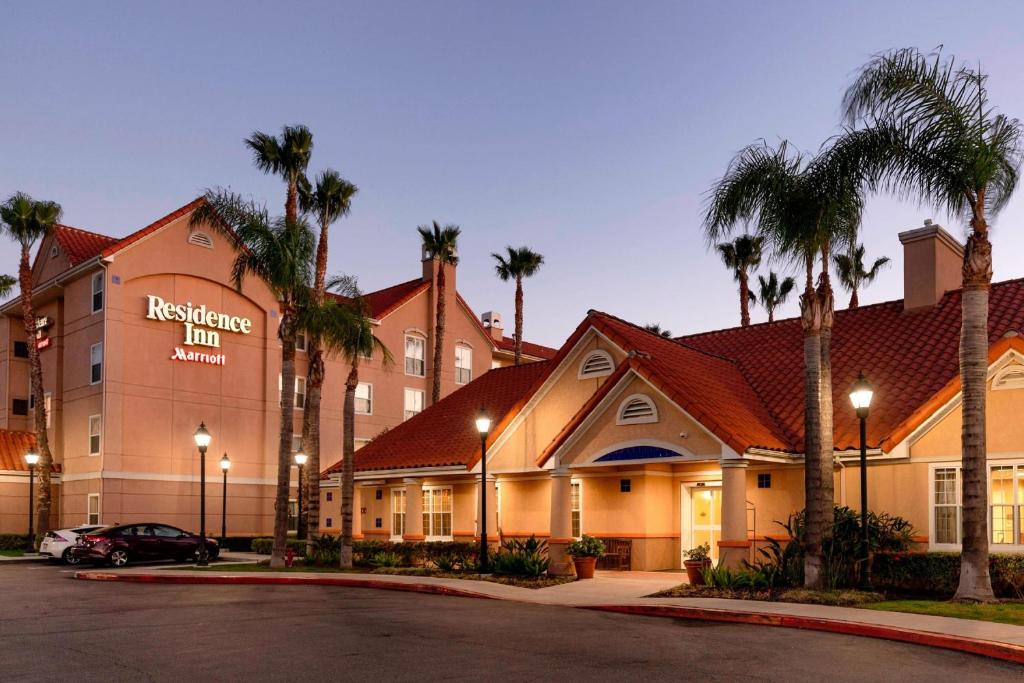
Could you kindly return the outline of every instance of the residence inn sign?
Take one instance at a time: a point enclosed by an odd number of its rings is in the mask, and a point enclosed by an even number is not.
[[[190,301],[183,304],[168,303],[160,297],[149,294],[147,298],[147,319],[163,321],[176,321],[184,323],[184,335],[183,346],[200,346],[214,348],[220,348],[220,331],[242,334],[249,334],[252,329],[252,321],[248,318],[220,313],[208,309],[204,304],[196,307]],[[176,360],[221,365],[225,365],[225,357],[223,353],[213,354],[189,350],[179,346],[174,349],[171,359]]]

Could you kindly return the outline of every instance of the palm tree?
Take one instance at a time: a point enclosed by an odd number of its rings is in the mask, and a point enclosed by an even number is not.
[[[256,167],[266,173],[281,176],[285,181],[287,187],[285,209],[285,217],[290,225],[296,225],[298,217],[298,191],[300,183],[305,179],[305,174],[313,148],[313,135],[305,125],[283,126],[280,137],[257,131],[244,141],[253,154],[253,160]]]
[[[867,63],[844,95],[843,106],[847,123],[864,127],[850,132],[849,158],[857,162],[872,182],[903,197],[914,197],[968,221],[970,232],[964,252],[960,360],[962,395],[962,547],[960,580],[954,599],[969,601],[994,601],[989,570],[986,434],[986,389],[988,362],[988,308],[992,269],[988,216],[997,214],[1008,202],[1016,186],[1022,151],[1020,122],[996,111],[989,101],[986,74],[971,65],[958,65],[953,57],[944,58],[940,50],[928,55],[910,47],[878,55]]]
[[[804,555],[805,586],[817,589],[824,584],[826,569],[823,564],[822,541],[833,520],[833,452],[830,344],[833,308],[828,268],[831,245],[849,243],[859,224],[863,201],[860,178],[836,158],[832,147],[824,148],[811,159],[791,150],[785,141],[773,149],[763,142],[746,147],[733,159],[725,175],[711,191],[703,225],[707,239],[714,243],[739,223],[756,222],[760,236],[769,242],[777,255],[802,262],[805,272],[805,287],[800,299],[805,375],[804,448],[806,525]],[[822,269],[815,289],[814,266],[819,255]]]
[[[446,284],[445,265],[457,266],[458,262],[457,249],[457,241],[462,230],[456,225],[450,224],[442,227],[435,220],[431,225],[418,226],[418,231],[422,239],[426,257],[439,261],[438,272],[435,285],[437,290],[433,292],[436,304],[436,317],[434,335],[432,390],[431,403],[437,403],[441,397],[441,375],[443,364],[443,342],[445,330],[446,302]]]
[[[210,190],[205,193],[205,200],[191,215],[190,226],[208,225],[235,243],[237,251],[231,270],[232,283],[240,291],[247,275],[261,279],[280,302],[281,312],[278,334],[282,343],[281,420],[279,443],[274,533],[271,567],[283,567],[288,529],[288,502],[291,466],[295,375],[295,344],[299,316],[311,284],[315,237],[303,219],[294,224],[285,217],[271,219],[265,207],[223,190]]]
[[[718,244],[717,249],[726,267],[733,271],[734,278],[739,284],[741,320],[741,325],[745,327],[750,325],[749,304],[752,300],[748,281],[749,271],[754,270],[759,266],[762,258],[762,252],[763,238],[754,235],[744,234],[729,242]]]
[[[859,306],[858,291],[873,282],[880,272],[890,261],[889,257],[881,257],[876,259],[870,269],[865,270],[864,260],[865,248],[863,244],[852,245],[847,253],[836,254],[833,258],[841,284],[851,293],[849,308],[854,309]]]
[[[36,528],[40,534],[50,529],[52,455],[48,441],[46,410],[42,369],[37,346],[33,342],[36,331],[36,319],[33,301],[32,267],[30,257],[32,247],[49,233],[54,225],[61,219],[62,211],[60,205],[51,201],[35,200],[25,193],[17,192],[0,206],[0,224],[4,233],[20,245],[19,277],[23,327],[27,341],[30,369],[30,385],[34,406],[34,425],[39,453],[36,511]]]
[[[643,329],[654,334],[664,338],[672,338],[672,333],[667,329],[662,328],[659,323],[648,323],[643,326]]]
[[[355,393],[359,382],[359,370],[361,359],[380,351],[384,367],[389,367],[393,361],[390,351],[374,334],[369,308],[362,295],[354,278],[342,276],[334,278],[326,286],[342,295],[342,301],[327,301],[318,306],[311,306],[306,315],[306,326],[321,338],[325,351],[338,354],[350,365],[350,371],[346,379],[343,409],[343,443],[341,497],[341,536],[340,567],[352,568],[354,477],[354,452]]]
[[[302,442],[304,451],[308,457],[307,477],[304,483],[304,499],[307,509],[299,514],[304,517],[309,551],[319,529],[320,419],[321,393],[325,375],[325,366],[319,337],[314,330],[307,330],[307,358],[308,362],[306,396],[303,418]],[[346,180],[336,171],[327,168],[318,175],[315,186],[311,186],[303,175],[299,183],[299,201],[302,212],[313,215],[320,229],[317,246],[312,295],[313,305],[323,304],[325,294],[329,228],[335,222],[350,211],[352,199],[358,190],[356,186]]]
[[[795,281],[793,277],[786,277],[780,282],[775,272],[771,271],[767,279],[759,274],[759,287],[758,298],[768,314],[768,323],[774,322],[774,313],[777,307],[785,303],[795,286]]]
[[[523,330],[523,289],[522,284],[523,278],[532,276],[539,270],[544,261],[544,257],[526,247],[515,248],[506,246],[507,256],[492,252],[492,257],[497,261],[495,268],[498,277],[506,282],[513,278],[516,284],[515,301],[514,363],[517,367],[521,363]]]

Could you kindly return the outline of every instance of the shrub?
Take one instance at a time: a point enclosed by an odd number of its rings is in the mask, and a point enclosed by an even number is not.
[[[961,558],[958,552],[933,552],[929,553],[884,553],[875,556],[872,566],[872,579],[876,586],[895,593],[911,595],[925,595],[935,597],[950,597],[955,593],[959,580]],[[994,554],[990,556],[990,573],[993,589],[998,597],[1024,599],[1024,555]]]
[[[766,590],[774,588],[773,580],[774,574],[763,569],[751,567],[733,570],[720,563],[716,566],[708,566],[701,571],[706,585],[712,587],[733,590]]]
[[[504,542],[499,550],[491,557],[491,565],[493,573],[497,575],[528,577],[540,577],[547,572],[549,565],[547,543],[531,535],[529,539],[523,540],[511,539]]]
[[[249,536],[231,536],[224,538],[217,536],[216,538],[222,551],[246,552],[252,550],[252,543],[256,538]]]
[[[710,558],[710,543],[706,543],[688,550],[684,551],[684,554],[688,560],[693,561],[704,562]]]
[[[400,555],[394,552],[377,552],[369,561],[370,565],[376,567],[392,568],[401,566],[402,558]]]
[[[570,556],[577,557],[601,557],[605,552],[605,545],[600,539],[587,535],[583,535],[581,539],[572,542],[568,547],[567,551]]]
[[[337,565],[340,560],[341,539],[337,536],[321,535],[313,540],[312,551],[310,555],[306,557],[306,563],[310,565],[331,566]]]
[[[0,550],[25,550],[27,543],[27,534],[0,534]]]
[[[273,542],[273,538],[254,538],[251,542],[251,550],[257,554],[270,555],[272,551]],[[305,556],[306,543],[305,540],[291,538],[287,540],[287,547],[292,548],[296,556]]]

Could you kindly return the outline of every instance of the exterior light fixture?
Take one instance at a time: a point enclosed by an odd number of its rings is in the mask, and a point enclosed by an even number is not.
[[[489,562],[488,554],[487,527],[487,480],[486,476],[487,454],[487,438],[491,425],[491,419],[482,405],[474,423],[481,439],[481,474],[480,499],[480,541],[478,569],[481,574],[487,573]]]
[[[303,475],[304,467],[308,460],[308,455],[302,451],[299,451],[294,454],[294,461],[298,469],[298,480],[296,534],[297,538],[302,538],[305,536],[303,518],[303,487],[304,482]]]
[[[222,493],[222,528],[221,539],[222,547],[226,540],[226,513],[227,491],[227,476],[231,463],[227,453],[225,452],[219,462],[223,474]]]
[[[208,551],[206,544],[205,513],[206,509],[205,500],[205,456],[209,445],[213,437],[205,426],[202,420],[194,435],[194,440],[200,454],[200,546],[198,552],[197,566],[208,566]]]
[[[861,553],[860,590],[872,591],[869,546],[867,475],[866,452],[866,421],[873,396],[873,388],[861,371],[849,394],[851,402],[859,419],[860,437],[860,476],[862,544]]]
[[[29,450],[25,455],[24,458],[29,470],[29,487],[28,510],[28,533],[26,543],[26,548],[29,553],[34,552],[35,548],[34,513],[34,478],[35,468],[40,459],[39,453],[33,450]]]

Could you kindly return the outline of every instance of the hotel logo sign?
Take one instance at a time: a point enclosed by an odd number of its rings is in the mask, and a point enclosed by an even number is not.
[[[221,331],[248,335],[252,330],[252,321],[248,318],[220,313],[209,309],[205,305],[193,306],[192,301],[182,305],[166,301],[156,295],[147,295],[147,319],[163,321],[174,321],[184,323],[184,335],[183,346],[175,348],[170,359],[219,365],[225,365],[225,356],[221,353],[207,353],[182,347],[201,346],[216,349],[220,347],[220,335]]]

